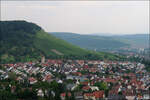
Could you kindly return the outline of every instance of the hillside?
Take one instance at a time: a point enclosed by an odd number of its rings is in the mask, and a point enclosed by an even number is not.
[[[117,40],[119,40],[123,42],[127,43],[131,45],[131,47],[136,48],[148,48],[149,46],[149,34],[130,34],[132,35],[128,35],[114,36],[110,36],[113,38]]]
[[[105,36],[92,34],[88,35],[83,35],[74,33],[58,32],[53,32],[49,33],[68,42],[81,47],[81,48],[85,48],[91,50],[104,51],[119,50],[121,48],[127,48],[125,47],[134,48],[148,48],[149,40],[149,35],[147,34],[139,34],[123,35],[110,35],[106,36],[105,34]]]
[[[56,32],[52,32],[51,34],[57,37],[67,41],[75,45],[77,45],[83,48],[88,48],[86,49],[94,50],[96,49],[97,51],[106,50],[118,49],[119,48],[129,46],[129,44],[113,39],[115,38],[103,36],[89,35],[83,35],[72,33],[68,33],[60,32],[62,33]]]
[[[112,54],[107,53],[103,53],[88,51],[84,49],[78,47],[66,42],[66,41],[59,39],[45,32],[44,31],[42,28],[35,24],[24,21],[0,21],[0,26],[1,30],[0,31],[0,35],[1,39],[0,40],[0,48],[1,46],[0,53],[0,63],[16,62],[23,61],[21,62],[27,61],[31,61],[35,60],[40,59],[41,55],[43,55],[47,57],[48,58],[53,58],[58,59],[56,58],[73,59],[111,59],[113,60],[120,59],[120,57]]]

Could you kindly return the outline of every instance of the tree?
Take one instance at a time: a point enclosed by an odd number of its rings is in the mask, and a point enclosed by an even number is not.
[[[74,92],[71,92],[71,96],[70,100],[75,100]]]
[[[106,82],[97,82],[93,85],[97,86],[100,90],[107,90],[108,88],[108,87]]]
[[[67,93],[66,91],[65,100],[70,100],[68,95],[68,91]]]

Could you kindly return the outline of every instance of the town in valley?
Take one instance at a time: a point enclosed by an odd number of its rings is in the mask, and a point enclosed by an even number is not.
[[[29,98],[41,100],[146,100],[150,99],[150,72],[145,70],[145,65],[140,63],[135,62],[123,61],[113,61],[105,60],[107,61],[93,60],[66,60],[58,59],[54,60],[50,59],[46,59],[42,55],[41,61],[21,63],[7,64],[0,64],[0,90],[9,91],[11,92],[11,96],[19,95],[18,98],[26,98],[27,95]]]

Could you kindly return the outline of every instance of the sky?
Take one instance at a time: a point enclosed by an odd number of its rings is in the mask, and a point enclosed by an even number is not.
[[[35,23],[41,26],[45,31],[50,32],[70,32],[84,34],[134,34],[138,34],[149,33],[149,1],[2,1],[1,4],[1,20],[26,20],[26,21]]]

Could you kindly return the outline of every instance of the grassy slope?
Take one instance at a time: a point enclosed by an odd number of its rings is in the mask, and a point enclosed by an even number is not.
[[[119,56],[109,53],[101,52],[96,52],[87,50],[80,48],[77,46],[71,44],[65,41],[55,37],[43,31],[41,31],[37,33],[36,36],[34,43],[35,47],[41,49],[39,50],[44,51],[45,54],[50,55],[58,55],[51,50],[54,49],[58,51],[59,52],[63,53],[65,55],[69,55],[84,56],[91,54],[92,55],[97,55],[98,57],[103,59],[103,58],[107,59],[118,60],[118,59],[123,57]]]
[[[41,50],[45,52],[45,54],[56,55],[55,53],[50,50],[54,49],[64,54],[65,55],[72,54],[76,55],[80,54],[83,55],[87,53],[88,53],[90,52],[76,46],[72,45],[65,41],[57,38],[43,31],[39,31],[36,35],[36,37],[34,41],[34,45]]]

